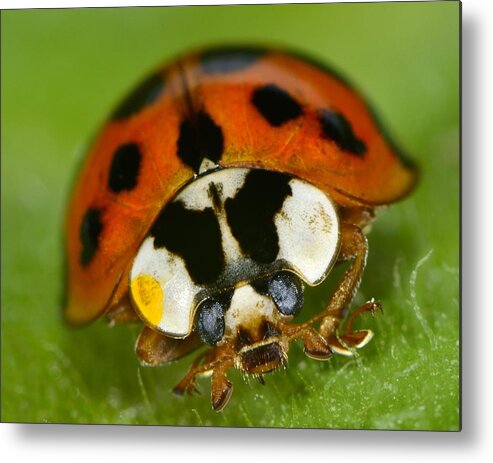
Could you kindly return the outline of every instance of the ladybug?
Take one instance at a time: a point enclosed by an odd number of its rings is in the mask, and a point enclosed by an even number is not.
[[[353,319],[361,313],[382,308],[373,299],[348,314],[348,308],[361,281],[368,252],[366,233],[378,207],[398,200],[410,192],[416,181],[416,167],[399,152],[361,96],[334,71],[291,52],[260,48],[228,47],[202,50],[182,57],[149,76],[114,110],[86,158],[71,197],[66,220],[67,287],[64,317],[72,324],[85,324],[104,314],[111,325],[140,319],[144,325],[136,343],[136,353],[143,366],[169,363],[206,344],[175,391],[180,394],[194,392],[197,376],[211,374],[212,407],[218,412],[228,403],[233,387],[226,374],[232,367],[263,382],[263,375],[286,365],[290,342],[302,340],[306,356],[325,361],[334,353],[350,356],[372,338],[371,330],[352,330]],[[322,311],[305,323],[293,323],[293,318],[303,309],[304,285],[317,286],[327,277],[334,263],[352,261]]]

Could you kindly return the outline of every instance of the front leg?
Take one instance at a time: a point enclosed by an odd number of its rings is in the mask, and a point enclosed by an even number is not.
[[[359,226],[343,221],[341,229],[341,248],[338,261],[345,261],[353,259],[353,263],[347,270],[338,284],[325,309],[318,315],[306,323],[310,324],[320,321],[319,333],[327,342],[331,349],[343,355],[352,355],[350,348],[358,348],[364,346],[373,336],[371,330],[352,331],[352,323],[355,317],[366,310],[372,313],[376,310],[381,310],[381,304],[372,300],[364,304],[355,311],[348,321],[345,332],[339,333],[340,324],[344,320],[348,306],[351,302],[360,284],[366,263],[368,251],[367,239]]]
[[[227,371],[234,366],[232,351],[227,345],[223,347],[214,347],[202,353],[196,358],[187,374],[173,390],[177,395],[182,395],[186,392],[188,393],[197,392],[195,385],[197,376],[212,374],[211,387],[211,393],[212,405],[215,411],[219,412],[225,407],[230,398],[233,391],[233,387],[226,377]]]

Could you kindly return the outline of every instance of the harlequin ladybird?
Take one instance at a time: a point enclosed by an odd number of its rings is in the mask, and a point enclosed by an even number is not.
[[[258,378],[286,364],[290,342],[301,339],[308,357],[327,360],[334,352],[348,356],[368,342],[372,335],[370,330],[353,331],[352,322],[356,315],[381,308],[373,299],[347,315],[346,310],[359,286],[367,256],[367,241],[363,230],[373,220],[376,207],[398,200],[411,191],[416,179],[415,168],[386,136],[363,98],[335,73],[314,62],[277,50],[234,47],[208,50],[184,56],[150,76],[117,108],[99,135],[82,168],[70,202],[66,224],[68,282],[65,318],[74,325],[87,323],[104,313],[111,324],[140,319],[144,325],[136,344],[136,353],[143,365],[156,365],[174,361],[204,344],[211,346],[200,354],[174,391],[181,393],[194,391],[197,376],[212,374],[212,407],[219,412],[227,403],[233,389],[225,374],[231,367]],[[305,323],[292,323],[293,318],[303,307],[304,285],[315,286],[324,280],[336,262],[352,261],[323,310]]]

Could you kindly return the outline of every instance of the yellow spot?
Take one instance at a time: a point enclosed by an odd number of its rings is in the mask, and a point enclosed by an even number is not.
[[[151,275],[142,274],[131,281],[131,290],[134,301],[145,320],[149,322],[154,326],[158,325],[161,320],[163,313],[163,302],[164,296],[163,291],[160,285]]]

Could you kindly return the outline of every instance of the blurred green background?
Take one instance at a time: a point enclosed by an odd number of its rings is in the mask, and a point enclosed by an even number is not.
[[[348,428],[457,430],[460,426],[459,407],[459,6],[457,2],[349,4],[2,11],[2,92],[1,325],[2,421]],[[236,388],[230,403],[220,415],[211,411],[209,379],[198,381],[203,395],[182,399],[169,392],[189,367],[190,357],[166,368],[140,368],[133,351],[138,327],[108,328],[101,320],[82,330],[70,330],[61,323],[59,302],[64,280],[62,264],[62,225],[68,193],[84,150],[111,109],[138,80],[159,63],[193,47],[235,42],[279,45],[305,52],[340,70],[367,96],[392,134],[421,167],[421,182],[411,197],[387,210],[372,228],[367,270],[356,303],[374,297],[383,301],[385,316],[360,318],[358,325],[374,329],[376,338],[353,359],[338,357],[324,363],[306,359],[299,344],[291,348],[288,369],[267,376],[265,387],[232,371],[230,377]],[[306,316],[322,308],[335,278],[307,294]]]

